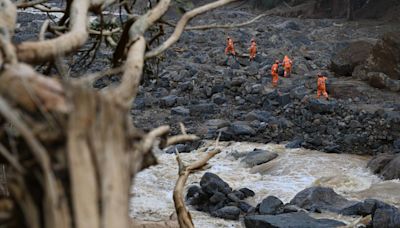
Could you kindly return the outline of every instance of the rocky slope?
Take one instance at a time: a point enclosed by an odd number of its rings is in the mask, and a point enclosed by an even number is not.
[[[160,67],[161,71],[159,75],[147,75],[139,96],[132,111],[137,124],[142,127],[150,127],[146,120],[150,119],[153,124],[169,123],[176,126],[176,122],[183,122],[192,132],[207,138],[215,138],[220,131],[223,140],[242,140],[264,142],[279,142],[296,140],[298,146],[334,152],[373,154],[392,151],[394,141],[400,137],[400,105],[397,98],[399,94],[385,90],[374,89],[357,78],[344,78],[329,72],[332,60],[340,50],[352,47],[355,42],[377,44],[384,33],[400,29],[396,25],[379,21],[364,21],[350,22],[324,19],[318,20],[275,17],[266,17],[246,27],[226,30],[186,31],[176,46],[166,53]],[[241,9],[221,9],[197,19],[193,24],[222,23],[237,23],[255,16],[250,10]],[[271,89],[269,70],[274,59],[282,59],[284,54],[291,56],[294,62],[294,72],[291,79],[280,78],[279,90]],[[233,36],[237,51],[245,56],[251,36],[256,38],[259,52],[256,61],[250,64],[245,57],[227,61],[223,53],[226,35]],[[333,99],[329,102],[314,99],[316,86],[316,72],[326,70],[329,78],[328,91]],[[354,49],[359,52],[364,46]]]

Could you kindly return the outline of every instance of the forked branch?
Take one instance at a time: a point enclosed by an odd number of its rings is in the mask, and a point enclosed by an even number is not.
[[[178,175],[179,175],[178,179],[175,186],[173,194],[173,198],[176,212],[178,217],[178,221],[181,228],[194,228],[191,216],[185,205],[183,197],[183,192],[185,184],[190,174],[206,165],[209,160],[221,151],[221,150],[217,148],[212,151],[207,153],[204,157],[193,163],[188,166],[185,165],[181,159],[178,152],[176,158],[178,163],[179,171]]]

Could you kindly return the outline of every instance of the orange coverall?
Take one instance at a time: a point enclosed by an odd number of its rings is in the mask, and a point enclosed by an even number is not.
[[[271,71],[272,79],[272,83],[273,87],[276,87],[278,84],[278,64],[276,63],[272,65]]]
[[[257,50],[256,43],[257,42],[253,41],[251,42],[250,51],[250,61],[254,60],[255,59]]]
[[[227,42],[227,46],[225,50],[225,54],[228,55],[228,53],[229,53],[235,56],[236,54],[234,48],[234,43],[232,39],[230,38],[228,38]]]
[[[292,62],[287,55],[286,55],[283,60],[284,73],[284,77],[287,77],[291,75],[292,63]]]
[[[318,76],[317,87],[317,97],[318,99],[321,95],[321,94],[326,98],[328,99],[328,95],[326,91],[326,83],[327,77],[322,76]]]

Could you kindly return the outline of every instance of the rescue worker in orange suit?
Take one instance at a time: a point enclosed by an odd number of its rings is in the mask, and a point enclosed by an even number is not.
[[[255,39],[253,39],[255,38],[251,39],[250,53],[249,57],[251,62],[252,61],[255,59],[257,50],[256,43]]]
[[[286,55],[285,54],[283,61],[284,72],[284,76],[285,78],[290,76],[291,75],[292,63],[291,59]]]
[[[234,56],[236,56],[235,50],[234,48],[234,44],[233,40],[229,37],[227,37],[227,46],[225,50],[225,54],[227,55],[230,54]]]
[[[278,83],[278,74],[279,64],[279,60],[276,60],[274,64],[272,66],[271,71],[272,79],[272,83],[273,87],[277,87]]]
[[[327,77],[323,76],[322,73],[318,73],[317,88],[317,97],[318,99],[321,95],[321,94],[328,100],[329,100],[328,93],[327,95],[326,88],[326,83]]]

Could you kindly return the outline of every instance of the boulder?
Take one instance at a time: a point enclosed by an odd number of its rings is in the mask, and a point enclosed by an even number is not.
[[[400,32],[391,32],[383,35],[382,39],[378,41],[376,45],[373,47],[371,55],[368,61],[367,66],[371,71],[382,72],[390,77],[391,79],[400,80]]]
[[[302,139],[296,139],[290,142],[285,145],[285,148],[293,149],[295,148],[299,148],[303,145],[301,144],[305,141]]]
[[[251,190],[247,188],[242,188],[238,190],[238,191],[242,192],[245,196],[245,198],[249,197],[253,197],[255,195],[254,191]]]
[[[400,179],[400,154],[398,154],[382,169],[381,174],[382,176],[385,180]]]
[[[384,89],[386,88],[390,90],[391,91],[396,92],[400,91],[400,80],[396,80],[392,79],[387,75],[381,72],[369,72],[367,75],[368,81],[371,86],[375,88]]]
[[[266,163],[278,157],[278,154],[276,153],[265,150],[254,149],[253,151],[247,153],[247,155],[240,161],[243,162],[248,166],[251,167],[265,163]]]
[[[238,207],[234,206],[226,206],[212,212],[211,213],[212,216],[225,219],[234,220],[238,220],[241,211]]]
[[[334,192],[334,190],[330,188],[320,187],[310,187],[298,193],[290,202],[291,205],[295,205],[307,210],[320,212],[326,210],[326,211],[337,212],[341,211],[343,209],[355,204],[356,203],[348,200]]]
[[[351,76],[353,71],[355,67],[365,61],[368,57],[373,47],[372,43],[365,41],[358,41],[351,43],[344,49],[338,52],[331,60],[330,69],[338,75],[343,76]]]
[[[344,226],[345,224],[341,222],[335,220],[325,219],[315,219],[311,217],[306,213],[302,212],[296,212],[294,213],[288,213],[276,215],[251,215],[244,218],[245,227],[248,228],[269,228],[267,227],[287,228],[293,227],[300,228],[320,228],[335,227]]]
[[[384,227],[391,228],[400,227],[400,211],[395,207],[390,205],[384,204],[380,203],[382,204],[378,204],[374,213],[372,216],[372,227]]]
[[[324,99],[315,99],[311,98],[308,103],[307,106],[308,110],[312,111],[311,112],[320,114],[333,113],[337,107],[337,103],[334,101],[328,101]]]
[[[390,154],[380,154],[374,157],[368,162],[367,167],[371,169],[372,172],[379,175],[386,166],[395,156],[396,155]]]
[[[185,116],[189,116],[190,112],[189,109],[186,108],[182,106],[177,106],[179,107],[175,107],[171,109],[171,114],[174,115]]]
[[[177,96],[175,95],[171,95],[161,98],[160,102],[160,106],[163,107],[171,107],[175,105],[173,104],[175,104],[177,100]]]
[[[195,116],[197,116],[205,114],[214,114],[216,113],[218,108],[217,108],[215,104],[211,103],[203,103],[205,104],[200,104],[192,105],[189,107],[190,113],[190,115]]]
[[[291,101],[290,94],[288,93],[282,93],[281,95],[280,93],[277,99],[277,102],[278,100],[280,106],[284,106],[290,103]]]
[[[256,135],[256,134],[255,130],[251,127],[250,127],[248,123],[240,121],[238,121],[231,124],[230,128],[235,135],[238,136],[242,136],[246,135],[248,136],[252,136]]]
[[[282,201],[278,198],[274,196],[269,196],[263,200],[260,204],[258,208],[260,214],[265,215],[272,215],[279,214],[283,212],[283,207],[284,205]]]
[[[209,194],[213,194],[217,192],[221,192],[225,194],[228,194],[233,191],[232,190],[229,185],[220,178],[220,177],[213,173],[206,172],[202,177],[200,183],[200,185],[203,191]]]
[[[247,213],[255,209],[254,208],[254,207],[247,203],[243,201],[242,201],[238,203],[238,206],[242,212]]]
[[[172,146],[167,149],[166,149],[165,153],[172,154],[173,154],[177,151],[176,150],[180,153],[187,153],[191,151],[191,148],[186,144],[179,144]]]
[[[254,110],[247,114],[246,113],[245,120],[248,121],[252,121],[257,120],[261,122],[268,122],[271,116],[271,113],[266,111]]]

